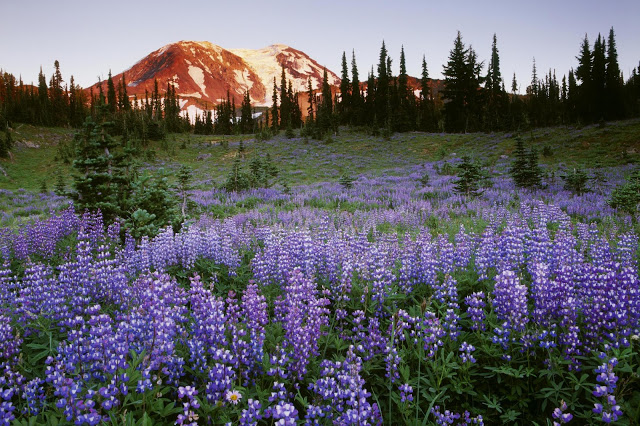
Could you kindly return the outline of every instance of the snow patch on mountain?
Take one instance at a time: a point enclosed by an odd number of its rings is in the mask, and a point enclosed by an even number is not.
[[[277,87],[279,88],[281,77],[282,67],[277,59],[277,55],[289,46],[283,45],[272,45],[265,48],[256,50],[248,49],[230,49],[232,53],[238,56],[257,74],[267,90],[264,99],[254,99],[253,101],[259,105],[271,105],[271,90],[275,78]],[[293,90],[300,91],[301,84],[290,74],[289,70],[285,69],[285,77],[292,80]]]
[[[248,91],[253,87],[254,83],[250,78],[250,73],[248,69],[240,70],[236,69],[234,72],[235,80],[238,84],[239,87],[235,90],[238,93],[244,94],[244,91]]]
[[[198,67],[190,66],[188,68],[188,73],[189,75],[192,79],[200,88],[202,92],[202,93],[206,93],[206,87],[204,83],[204,73],[202,69]]]

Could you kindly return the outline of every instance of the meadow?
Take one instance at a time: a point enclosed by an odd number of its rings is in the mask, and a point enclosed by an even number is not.
[[[0,423],[5,424],[371,424],[640,424],[640,293],[637,219],[611,208],[607,202],[613,189],[624,183],[639,159],[640,121],[632,120],[579,128],[559,127],[536,130],[519,135],[538,150],[544,174],[542,189],[517,189],[510,175],[515,134],[396,134],[389,139],[345,131],[325,141],[279,135],[265,142],[245,137],[174,135],[149,147],[143,168],[174,174],[182,163],[194,169],[194,187],[189,194],[189,219],[178,229],[167,227],[154,237],[137,240],[121,231],[119,223],[103,223],[100,214],[75,211],[67,198],[50,192],[56,174],[68,175],[72,168],[55,160],[58,145],[73,136],[71,131],[21,126],[13,160],[0,163],[7,176],[0,175],[0,370]],[[231,193],[220,188],[238,154],[245,161],[270,154],[280,172],[271,187]],[[471,198],[454,191],[456,168],[465,154],[479,160],[486,175],[482,193]],[[576,167],[589,175],[588,191],[578,194],[567,189],[563,177]]]

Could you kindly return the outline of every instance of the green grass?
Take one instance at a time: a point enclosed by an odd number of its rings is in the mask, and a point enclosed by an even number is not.
[[[281,175],[290,185],[305,184],[324,181],[337,181],[342,174],[378,176],[384,173],[392,175],[398,173],[395,169],[427,162],[458,157],[465,155],[481,159],[487,164],[493,164],[505,157],[509,162],[515,145],[515,133],[432,134],[415,132],[393,135],[390,140],[370,136],[361,132],[343,129],[332,143],[301,138],[287,139],[282,133],[269,141],[256,142],[251,135],[229,136],[208,136],[184,134],[169,135],[165,142],[152,142],[147,149],[156,151],[155,160],[146,163],[145,167],[162,167],[174,172],[182,163],[193,167],[195,180],[203,188],[223,183],[238,150],[240,140],[244,141],[246,161],[254,155],[265,155],[269,153],[281,171]],[[608,166],[640,161],[640,119],[607,123],[604,127],[593,125],[580,128],[565,126],[538,129],[520,133],[528,146],[535,146],[541,154],[545,145],[552,149],[552,156],[539,158],[542,164],[591,167],[597,164]],[[75,130],[18,125],[11,134],[16,142],[12,160],[0,160],[0,166],[8,175],[0,174],[0,188],[15,190],[19,188],[35,191],[39,189],[44,179],[52,189],[57,173],[64,173],[67,183],[71,182],[72,167],[55,160],[58,144],[72,139]]]

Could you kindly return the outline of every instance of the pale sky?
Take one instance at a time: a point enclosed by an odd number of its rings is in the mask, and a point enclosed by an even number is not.
[[[558,79],[575,67],[582,39],[587,33],[591,46],[599,32],[606,38],[611,27],[615,30],[620,67],[626,80],[632,67],[638,67],[640,54],[640,0],[549,0],[533,1],[505,0],[496,1],[356,0],[297,1],[271,0],[120,1],[98,2],[90,0],[0,0],[0,68],[17,76],[21,75],[25,83],[35,82],[41,65],[48,81],[53,71],[54,60],[59,60],[65,83],[73,73],[76,84],[86,87],[107,76],[109,70],[116,74],[128,68],[148,54],[166,44],[183,40],[208,41],[226,48],[260,48],[279,42],[303,51],[339,75],[342,51],[355,52],[361,80],[366,80],[368,70],[377,65],[380,47],[383,39],[393,60],[393,73],[398,73],[400,49],[404,44],[408,73],[416,77],[420,76],[422,56],[425,54],[431,78],[440,78],[458,30],[460,30],[465,44],[474,46],[480,60],[488,64],[493,34],[497,34],[502,74],[509,91],[514,71],[522,92],[531,80],[532,61],[535,56],[539,76],[555,68]]]

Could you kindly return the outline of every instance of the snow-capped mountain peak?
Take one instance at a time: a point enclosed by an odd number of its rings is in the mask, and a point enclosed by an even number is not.
[[[291,80],[293,90],[300,92],[307,90],[309,77],[315,89],[321,86],[324,68],[305,53],[283,44],[274,44],[257,50],[247,49],[236,49],[228,50],[207,41],[182,41],[168,44],[149,54],[124,72],[130,97],[135,95],[140,99],[154,90],[154,80],[158,81],[159,91],[164,92],[169,81],[175,86],[177,94],[184,100],[183,105],[184,110],[197,104],[200,109],[210,109],[221,100],[227,98],[227,94],[239,106],[245,93],[249,93],[253,105],[270,107],[274,76],[279,90],[282,69],[284,66],[286,79]],[[328,78],[331,85],[339,85],[339,79],[334,73],[328,70]],[[113,76],[114,84],[120,84],[123,74]],[[94,85],[103,84],[106,91],[106,81]]]

